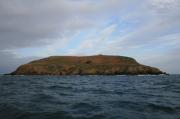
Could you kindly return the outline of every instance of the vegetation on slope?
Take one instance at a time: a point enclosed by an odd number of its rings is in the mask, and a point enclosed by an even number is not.
[[[132,75],[141,74],[162,74],[162,73],[159,69],[139,64],[137,61],[132,58],[128,57],[120,56],[96,55],[94,56],[85,56],[81,57],[75,56],[54,56],[34,61],[31,62],[27,64],[21,66],[14,72],[10,74],[17,75],[115,75],[128,74]]]

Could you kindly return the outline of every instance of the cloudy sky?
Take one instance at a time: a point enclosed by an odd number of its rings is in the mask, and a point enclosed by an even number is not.
[[[18,65],[26,63],[32,60],[53,55],[92,55],[96,54],[119,55],[134,57],[140,63],[160,68],[160,69],[169,73],[180,73],[180,0],[37,0],[0,0],[0,73],[7,73],[16,69]]]

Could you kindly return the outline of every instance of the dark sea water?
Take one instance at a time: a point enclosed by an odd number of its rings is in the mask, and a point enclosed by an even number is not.
[[[180,75],[171,75],[169,76],[0,76],[0,119],[180,119]]]

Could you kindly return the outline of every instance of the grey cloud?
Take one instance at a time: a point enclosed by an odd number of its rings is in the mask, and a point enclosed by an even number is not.
[[[171,2],[168,2],[168,0],[149,0],[149,1],[144,3],[144,7],[140,8],[137,14],[140,17],[137,17],[140,22],[142,22],[141,26],[140,26],[132,31],[131,33],[128,33],[123,36],[118,38],[117,41],[112,42],[112,47],[115,47],[122,46],[124,50],[130,48],[128,47],[145,46],[149,46],[150,45],[155,46],[159,46],[159,43],[164,44],[168,44],[166,43],[172,44],[170,43],[174,41],[178,42],[179,40],[179,36],[176,35],[179,34],[180,20],[180,10],[180,1],[176,0],[169,0]],[[176,38],[167,40],[168,39],[164,39],[165,36],[169,36],[168,35],[174,36],[178,36]]]
[[[11,72],[15,70],[19,65],[27,63],[30,61],[35,60],[33,59],[38,59],[38,57],[32,57],[22,58],[18,57],[14,54],[9,52],[2,52],[1,50],[0,55],[0,74],[10,73]]]
[[[155,66],[160,68],[162,70],[168,73],[175,74],[179,74],[180,69],[180,65],[179,63],[180,59],[179,50],[180,52],[180,47],[176,48],[175,48],[170,51],[166,52],[168,53],[162,54],[164,53],[160,54],[149,54],[149,56],[145,56],[147,55],[137,57],[138,60],[143,63],[151,66]]]
[[[10,1],[4,0],[0,0],[0,40],[1,44],[0,45],[0,49],[28,47],[43,45],[50,43],[52,39],[60,38],[68,31],[70,35],[74,33],[79,29],[89,28],[95,26],[97,27],[99,23],[98,20],[95,21],[95,19],[103,19],[107,14],[108,11],[114,12],[114,8],[118,8],[117,4],[122,2],[117,0],[113,0],[111,3],[106,0],[104,2],[90,1],[83,1],[55,0],[51,1],[47,0],[43,0],[37,1],[33,0],[29,1],[18,0]],[[104,17],[103,16],[104,13]]]
[[[62,30],[62,26],[65,20],[65,13],[63,12],[64,6],[60,4],[58,4],[59,6],[52,4],[55,2],[51,2],[48,7],[48,2],[39,2],[33,1],[29,2],[25,1],[16,0],[14,1],[0,1],[0,33],[1,49],[6,48],[18,48],[32,46],[38,46],[42,44],[43,45],[49,43],[46,39],[51,39],[56,38],[61,36]],[[58,6],[54,8],[53,7],[53,6]],[[59,7],[59,9],[56,8]]]

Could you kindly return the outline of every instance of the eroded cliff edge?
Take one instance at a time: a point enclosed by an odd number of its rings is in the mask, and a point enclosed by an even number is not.
[[[148,74],[163,74],[165,73],[156,68],[140,64],[134,59],[129,57],[119,56],[99,55],[95,55],[93,56],[53,56],[46,58],[30,62],[30,63],[22,65],[23,66],[18,67],[16,71],[12,72],[11,75],[127,75]]]

